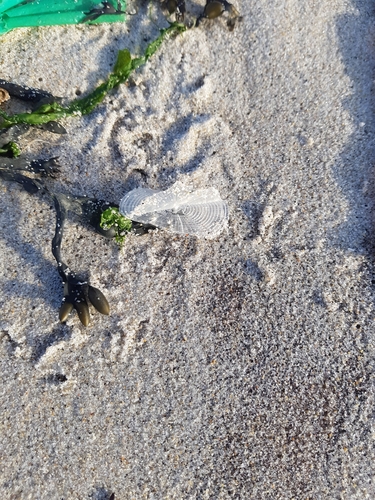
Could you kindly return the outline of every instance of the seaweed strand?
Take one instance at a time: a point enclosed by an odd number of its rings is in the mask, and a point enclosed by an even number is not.
[[[187,29],[184,25],[177,23],[171,23],[169,27],[161,30],[159,36],[147,46],[142,56],[138,57],[132,58],[129,50],[125,49],[119,51],[113,71],[109,76],[107,80],[100,85],[86,97],[74,100],[69,106],[65,107],[57,102],[45,103],[32,112],[10,115],[0,110],[0,116],[2,120],[0,124],[0,129],[10,127],[17,124],[40,125],[72,116],[79,116],[89,114],[96,106],[102,102],[105,97],[111,90],[127,80],[132,72],[142,65],[146,63],[151,56],[157,51],[163,42],[169,35],[182,33]]]

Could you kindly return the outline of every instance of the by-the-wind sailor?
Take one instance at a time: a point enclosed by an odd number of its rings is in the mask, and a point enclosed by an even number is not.
[[[137,188],[127,193],[120,202],[119,210],[121,214],[128,218],[138,222],[150,224],[176,233],[189,234],[199,237],[212,238],[216,237],[227,225],[229,213],[227,203],[221,199],[219,192],[216,188],[199,189],[193,191],[180,183],[176,183],[166,191],[158,191],[146,188]]]

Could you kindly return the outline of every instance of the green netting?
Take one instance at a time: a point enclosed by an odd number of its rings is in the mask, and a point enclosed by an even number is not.
[[[110,10],[124,12],[126,5],[126,1],[111,0],[106,2],[99,2],[96,0],[0,0],[0,34],[4,33],[12,29],[20,27],[31,27],[51,25],[72,24],[76,24],[84,22],[92,23],[113,22],[124,21],[126,16],[122,13],[111,13]],[[106,4],[114,9],[103,9],[104,14],[100,14],[99,9],[104,8]],[[95,12],[100,15],[95,19]]]

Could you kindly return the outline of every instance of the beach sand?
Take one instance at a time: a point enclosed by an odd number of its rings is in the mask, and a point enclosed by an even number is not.
[[[113,492],[116,499],[374,499],[374,365],[375,343],[373,268],[374,246],[374,113],[375,15],[373,3],[367,0],[306,2],[287,0],[278,3],[245,1],[236,5],[244,19],[230,33],[223,18],[208,22],[164,43],[157,54],[88,116],[63,121],[69,134],[61,136],[38,130],[20,139],[24,153],[33,158],[58,156],[62,171],[51,183],[57,190],[118,202],[126,191],[139,186],[165,190],[178,180],[197,188],[215,187],[230,206],[229,228],[212,241],[160,230],[141,237],[129,236],[123,249],[70,219],[63,246],[64,261],[106,294],[112,310],[108,317],[92,311],[90,327],[84,328],[74,313],[64,325],[57,320],[63,290],[50,249],[56,216],[48,196],[32,197],[16,185],[1,181],[0,216],[1,453],[0,498],[5,499],[71,500],[78,499],[108,500]],[[128,47],[135,56],[166,26],[157,4],[134,6],[126,24],[51,27],[16,30],[0,37],[0,78],[50,91],[66,103],[89,92],[111,72],[118,49]],[[195,14],[198,4],[187,6]]]

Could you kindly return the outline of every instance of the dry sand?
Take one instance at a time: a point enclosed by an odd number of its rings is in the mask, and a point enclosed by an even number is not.
[[[63,290],[50,249],[55,215],[48,198],[31,197],[17,186],[2,182],[0,202],[1,464],[0,498],[5,499],[71,500],[76,499],[108,500],[112,492],[118,499],[374,499],[374,357],[375,349],[373,269],[374,139],[374,4],[368,0],[245,1],[238,7],[244,19],[231,34],[222,18],[167,42],[149,64],[137,72],[132,83],[117,90],[89,117],[65,121],[67,137],[39,131],[21,140],[25,153],[33,157],[60,156],[61,172],[54,184],[59,190],[117,201],[127,190],[139,186],[166,189],[178,180],[202,187],[215,186],[230,205],[229,230],[212,242],[160,231],[143,237],[130,236],[122,250],[71,220],[62,253],[73,269],[90,274],[91,283],[105,293],[112,307],[110,318],[93,313],[91,325],[85,329],[73,314],[64,325],[57,320]],[[118,49],[126,47],[138,55],[163,22],[154,3],[149,17],[144,6],[124,24],[19,29],[0,38],[0,78],[48,90],[71,101],[78,90],[85,94],[110,72]]]

